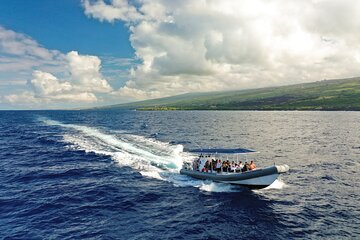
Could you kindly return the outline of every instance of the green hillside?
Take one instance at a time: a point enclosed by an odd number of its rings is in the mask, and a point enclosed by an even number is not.
[[[171,97],[143,101],[102,107],[101,109],[116,108],[127,109],[150,110],[360,110],[360,77],[358,78],[331,80],[327,80],[310,83],[268,88],[222,92],[194,93],[185,94]]]

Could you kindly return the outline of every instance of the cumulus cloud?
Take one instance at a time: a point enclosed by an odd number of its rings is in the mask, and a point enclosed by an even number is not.
[[[50,50],[43,47],[37,42],[27,35],[10,30],[0,26],[0,71],[6,74],[13,73],[20,76],[18,71],[28,72],[32,73],[32,79],[28,79],[27,85],[31,89],[25,89],[25,84],[22,85],[23,90],[18,89],[13,93],[1,97],[2,102],[13,104],[38,104],[39,106],[44,103],[47,104],[70,102],[75,103],[89,103],[98,101],[97,93],[102,94],[111,92],[112,88],[107,81],[101,74],[101,61],[98,56],[82,55],[75,51],[64,54],[56,50]],[[0,79],[9,86],[12,81],[5,78]],[[62,76],[60,79],[56,75]]]
[[[360,38],[355,34],[360,27],[360,0],[344,0],[324,1],[249,0],[243,1],[221,0],[193,1],[187,0],[142,0],[133,5],[126,0],[106,2],[102,0],[93,1],[83,0],[86,15],[104,21],[124,21],[131,32],[130,41],[141,63],[131,70],[129,82],[115,93],[122,97],[145,98],[175,94],[183,92],[236,89],[314,81],[326,78],[340,78],[360,75]]]
[[[112,95],[123,101],[129,101],[129,99],[134,100],[141,100],[149,98],[159,98],[163,95],[159,92],[155,90],[149,90],[151,91],[146,90],[142,90],[136,87],[135,82],[132,81],[128,81],[125,86],[122,87],[116,91],[114,91],[110,94]]]
[[[60,80],[50,73],[39,71],[33,71],[33,79],[29,82],[35,91],[35,95],[33,97],[39,101],[52,102],[56,101],[75,102],[96,102],[97,99],[94,93],[90,92],[84,92],[84,89],[78,91],[74,88],[78,87],[80,90],[82,86],[77,86],[67,81],[62,81]],[[27,99],[19,97],[14,99],[13,103],[18,102],[22,102]],[[19,96],[23,96],[23,93],[19,95]]]
[[[69,65],[71,76],[72,82],[78,87],[82,90],[90,91],[95,92],[100,92],[104,93],[112,91],[112,87],[108,84],[107,80],[103,79],[100,72],[101,60],[96,56],[83,55],[79,55],[76,51],[70,51],[66,56]]]
[[[24,91],[18,94],[11,94],[4,97],[3,101],[13,104],[36,103],[72,102],[77,103],[90,103],[98,101],[96,93],[108,93],[113,90],[106,80],[101,75],[100,70],[101,62],[99,58],[95,56],[81,55],[74,51],[67,53],[66,58],[70,77],[67,79],[58,79],[57,77],[50,73],[38,70],[34,71],[32,75],[34,77],[28,82],[34,91]]]
[[[65,80],[60,80],[50,73],[41,71],[33,71],[33,79],[29,82],[34,89],[37,97],[49,101],[58,101],[81,102],[89,103],[90,102],[95,102],[98,100],[95,93],[107,93],[113,90],[108,83],[102,76],[100,72],[101,61],[97,56],[79,55],[76,51],[72,51],[65,55],[69,71],[69,79]]]
[[[49,95],[61,93],[65,91],[69,91],[73,88],[69,82],[61,82],[54,76],[50,73],[39,71],[34,71],[33,74],[34,80],[33,78],[30,82],[35,89],[36,93],[41,96],[49,96]]]

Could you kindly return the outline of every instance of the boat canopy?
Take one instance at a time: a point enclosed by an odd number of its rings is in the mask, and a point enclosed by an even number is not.
[[[240,148],[205,148],[203,149],[189,149],[188,151],[193,153],[197,153],[202,154],[200,153],[207,154],[243,154],[256,153],[256,151],[255,150]]]

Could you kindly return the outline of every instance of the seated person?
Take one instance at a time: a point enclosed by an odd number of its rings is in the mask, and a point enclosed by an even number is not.
[[[236,164],[235,167],[235,172],[240,172],[241,170],[240,164]]]
[[[246,161],[243,168],[242,167],[242,172],[245,172],[250,170],[250,166]]]
[[[210,164],[209,160],[207,160],[204,166],[204,172],[208,172],[208,171],[210,168]]]
[[[230,168],[231,166],[229,161],[227,159],[226,164],[226,172],[230,172]]]
[[[226,161],[223,161],[222,164],[222,168],[223,172],[227,172],[227,166]]]
[[[256,165],[255,165],[253,160],[251,160],[250,166],[250,170],[252,170],[256,169]]]
[[[216,162],[216,167],[215,168],[218,173],[222,172],[221,171],[222,163],[220,159],[219,158]]]
[[[198,160],[194,160],[193,163],[193,169],[194,171],[198,171]]]
[[[230,172],[235,172],[236,170],[236,165],[234,161],[233,160],[230,166]]]
[[[239,165],[240,171],[244,166],[244,165],[241,160],[239,163]]]
[[[211,162],[211,171],[215,171],[216,167],[217,161],[213,158]]]

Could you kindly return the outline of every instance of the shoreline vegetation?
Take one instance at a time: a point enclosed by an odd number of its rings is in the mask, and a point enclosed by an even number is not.
[[[184,110],[298,110],[309,111],[313,110],[320,111],[360,111],[360,77],[355,78],[330,80],[324,80],[315,82],[276,87],[222,92],[191,93],[168,97],[115,105],[93,108],[96,109],[124,109],[146,111],[161,111]]]

